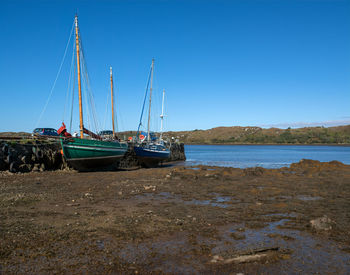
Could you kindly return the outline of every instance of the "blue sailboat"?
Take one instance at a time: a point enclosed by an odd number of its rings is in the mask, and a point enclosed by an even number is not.
[[[137,132],[137,139],[134,148],[135,153],[141,165],[145,167],[152,167],[156,166],[161,162],[169,159],[170,155],[170,150],[165,145],[162,139],[162,135],[158,140],[154,134],[150,132],[151,103],[152,101],[152,91],[154,64],[154,59],[152,59],[152,63],[149,76],[143,105],[141,113],[140,121]],[[148,87],[150,83],[149,107],[148,118],[148,122],[147,133],[140,133],[140,129],[142,122],[143,113],[147,96]],[[163,105],[161,118],[163,120],[164,115],[163,113]],[[163,104],[164,106],[164,91],[163,93]]]

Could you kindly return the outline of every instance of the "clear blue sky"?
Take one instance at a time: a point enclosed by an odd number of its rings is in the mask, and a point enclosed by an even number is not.
[[[32,131],[36,124],[47,99],[56,76],[77,10],[79,17],[79,23],[99,120],[102,127],[111,128],[108,124],[111,119],[106,119],[106,104],[109,91],[109,66],[113,66],[116,86],[119,130],[132,130],[137,128],[151,58],[155,58],[155,104],[152,125],[155,131],[159,127],[160,95],[162,89],[166,88],[166,130],[206,129],[218,126],[302,126],[320,122],[326,125],[337,124],[350,124],[350,1],[287,0],[283,1],[193,1],[189,0],[71,1],[30,1],[0,0],[0,94],[1,98],[0,119],[0,131]],[[38,126],[59,128],[63,117],[71,53],[69,46],[68,55],[46,111]],[[64,121],[70,121],[67,113]],[[79,126],[75,121],[74,130]]]

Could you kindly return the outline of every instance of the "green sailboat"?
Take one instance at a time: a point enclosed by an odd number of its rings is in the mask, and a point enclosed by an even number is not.
[[[75,138],[70,139],[62,139],[61,142],[63,153],[66,160],[70,165],[76,169],[81,171],[94,169],[103,167],[107,167],[116,163],[122,158],[128,148],[127,144],[116,141],[106,141]]]
[[[128,148],[127,143],[120,142],[116,139],[109,141],[104,141],[97,135],[84,128],[83,119],[82,96],[81,88],[80,57],[80,45],[78,23],[78,19],[76,15],[75,20],[76,52],[77,66],[79,101],[80,131],[80,137],[73,137],[66,132],[64,123],[59,132],[65,136],[61,141],[62,150],[65,160],[74,168],[81,171],[96,169],[113,165],[117,163],[125,154]],[[113,88],[112,69],[111,71],[111,87],[112,99],[113,97]],[[115,137],[114,128],[114,119],[113,122],[113,137]],[[89,135],[89,138],[84,137],[84,133]],[[112,103],[112,118],[114,115]]]

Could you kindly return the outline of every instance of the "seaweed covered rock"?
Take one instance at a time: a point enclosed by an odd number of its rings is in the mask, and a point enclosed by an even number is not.
[[[344,169],[346,165],[338,161],[322,162],[315,160],[305,159],[303,159],[297,163],[293,163],[290,165],[290,169],[296,171],[296,170],[303,171],[308,173],[323,172],[330,171],[336,169]]]

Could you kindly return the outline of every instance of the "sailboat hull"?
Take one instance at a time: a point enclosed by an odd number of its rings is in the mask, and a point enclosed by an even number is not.
[[[136,155],[138,159],[142,166],[148,167],[152,167],[157,166],[160,162],[165,161],[170,158],[170,153],[168,149],[165,149],[163,146],[160,150],[159,146],[158,148],[147,147],[149,146],[143,147],[139,146],[135,146],[134,149]]]
[[[126,152],[128,148],[127,143],[120,143],[116,141],[110,141],[112,142],[104,141],[83,139],[75,138],[65,140],[61,140],[61,143],[64,156],[67,162],[74,168],[80,171],[91,170],[107,167],[116,164],[123,157]]]

